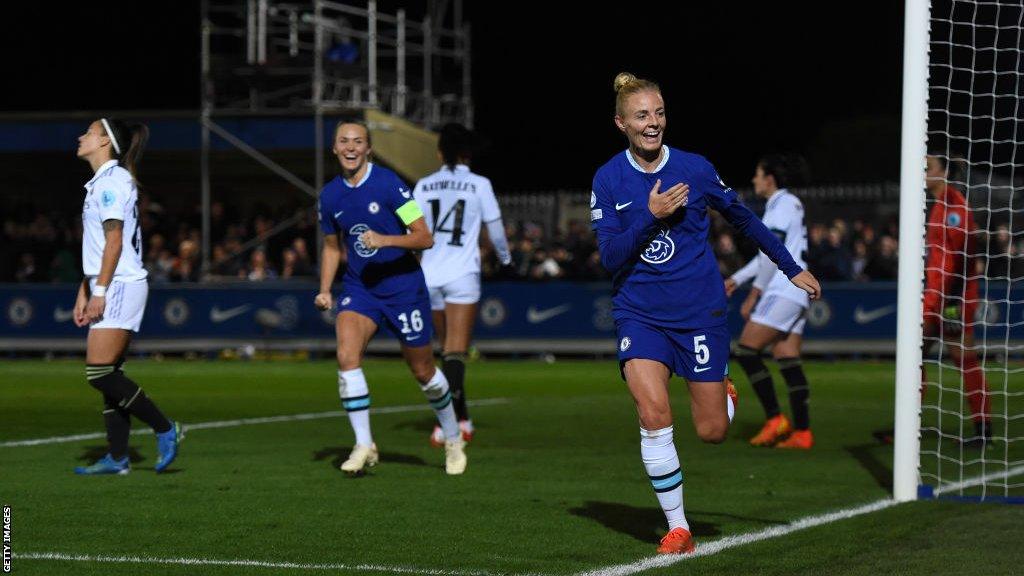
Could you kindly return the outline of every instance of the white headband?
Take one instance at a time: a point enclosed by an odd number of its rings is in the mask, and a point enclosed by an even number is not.
[[[113,132],[106,118],[101,118],[101,122],[107,134],[110,139],[116,153],[119,155],[121,154],[121,150],[119,145]]]

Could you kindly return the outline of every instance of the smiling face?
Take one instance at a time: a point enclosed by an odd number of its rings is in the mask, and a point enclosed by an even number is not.
[[[346,123],[338,126],[336,130],[332,150],[338,160],[344,174],[349,177],[359,174],[366,166],[371,149],[367,128],[359,124]]]
[[[110,141],[109,138],[105,133],[102,125],[100,121],[95,121],[89,125],[86,132],[78,137],[78,147],[76,153],[77,157],[81,159],[88,159],[93,156],[106,150],[109,156]]]
[[[660,93],[653,90],[642,90],[627,97],[621,111],[615,116],[615,122],[618,128],[626,135],[631,149],[639,155],[647,157],[658,154],[661,148],[666,122],[665,105]]]

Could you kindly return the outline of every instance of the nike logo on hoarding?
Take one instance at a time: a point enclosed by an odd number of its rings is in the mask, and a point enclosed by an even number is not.
[[[248,304],[222,310],[216,306],[213,307],[210,312],[210,320],[214,323],[221,323],[235,317],[245,313],[251,308],[251,305]]]
[[[711,368],[709,365],[708,367],[698,368],[694,368],[694,372],[697,373],[698,373],[711,369]]]
[[[69,321],[73,319],[74,313],[74,309],[68,309],[66,310],[58,307],[53,310],[53,318],[55,322],[60,323]]]
[[[527,311],[527,321],[532,324],[536,324],[541,323],[564,313],[571,309],[571,304],[564,304],[556,307],[540,310],[533,306],[530,306]]]
[[[633,200],[629,202],[622,204],[620,204],[616,203],[615,207],[617,211],[620,211],[625,208],[632,204]]]
[[[896,311],[898,306],[894,304],[871,310],[866,312],[859,304],[854,313],[854,319],[857,324],[865,324],[873,322]]]

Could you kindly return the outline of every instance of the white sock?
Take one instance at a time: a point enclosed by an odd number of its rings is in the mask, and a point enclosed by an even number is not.
[[[446,440],[450,440],[461,437],[447,380],[441,370],[435,368],[435,373],[427,383],[420,386],[435,411]]]
[[[727,395],[727,410],[728,418],[730,423],[732,422],[735,414],[735,406],[732,397]]]
[[[644,465],[660,504],[666,516],[670,530],[679,527],[689,530],[689,525],[685,517],[683,502],[683,478],[677,453],[673,440],[673,426],[651,431],[641,428],[641,453]]]
[[[366,380],[361,367],[346,371],[338,370],[338,380],[339,394],[343,406],[347,412],[351,425],[355,434],[355,443],[368,446],[373,443],[369,420],[370,397]]]

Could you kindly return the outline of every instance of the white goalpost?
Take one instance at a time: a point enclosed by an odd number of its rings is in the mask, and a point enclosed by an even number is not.
[[[1024,502],[1024,147],[1024,0],[906,0],[905,19],[900,205],[899,272],[893,490],[897,502],[938,496],[972,500]],[[934,166],[947,168],[946,180],[926,179],[926,155],[935,157]],[[929,332],[923,331],[924,294],[930,293]]]
[[[922,328],[921,286],[923,275],[925,181],[924,176],[927,128],[929,13],[929,0],[905,0],[903,97],[901,139],[900,226],[898,291],[893,493],[897,501],[916,499],[918,483],[920,402],[919,396]]]

